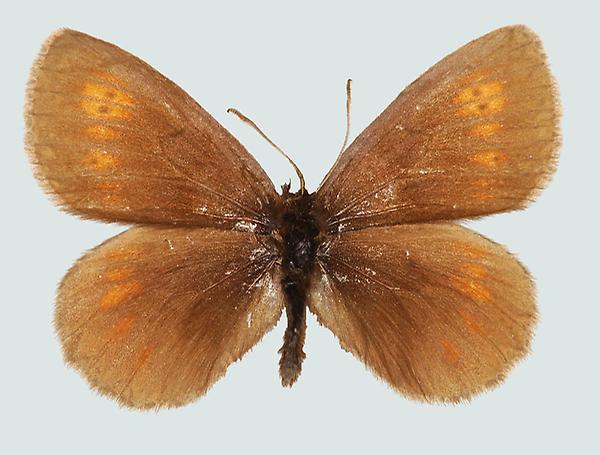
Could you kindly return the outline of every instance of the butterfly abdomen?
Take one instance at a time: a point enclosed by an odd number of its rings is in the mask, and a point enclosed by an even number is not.
[[[284,292],[287,321],[288,325],[284,337],[284,342],[280,352],[280,374],[283,386],[291,386],[300,375],[302,363],[305,357],[303,350],[306,330],[306,313],[307,295],[310,282],[310,277],[314,267],[319,235],[321,231],[319,224],[312,213],[312,195],[305,193],[289,193],[288,188],[284,186],[282,209],[279,228],[282,241],[282,265],[283,273],[281,284]]]

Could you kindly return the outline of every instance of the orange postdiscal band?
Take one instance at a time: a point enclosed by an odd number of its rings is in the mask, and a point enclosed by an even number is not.
[[[86,127],[85,131],[88,136],[94,139],[102,140],[107,141],[113,140],[118,137],[119,133],[115,130],[111,128],[99,125],[91,125]]]
[[[112,330],[111,337],[116,340],[119,340],[127,336],[131,331],[134,325],[134,318],[130,317],[123,317],[117,321]]]
[[[506,97],[497,97],[487,100],[482,100],[464,105],[458,111],[459,114],[463,116],[481,116],[490,115],[502,111],[506,103]]]
[[[106,170],[115,167],[118,163],[118,159],[113,155],[107,152],[100,150],[91,150],[83,159],[83,163],[88,167],[92,167],[98,170]]]
[[[492,81],[494,82],[478,83],[473,85],[459,92],[454,98],[454,102],[458,104],[472,103],[473,102],[480,101],[486,98],[496,97],[502,93],[504,89],[504,83],[497,81]]]
[[[472,157],[472,160],[482,165],[489,167],[497,167],[502,165],[508,159],[507,154],[503,152],[498,150],[487,150],[475,153]]]
[[[143,287],[138,281],[129,281],[118,285],[111,288],[105,293],[100,302],[100,307],[103,309],[108,309],[113,308],[126,300],[139,293]]]
[[[459,362],[462,356],[457,344],[447,339],[441,339],[441,345],[443,349],[444,355],[449,362],[455,364]]]
[[[471,129],[469,134],[473,136],[488,136],[496,134],[502,127],[501,123],[495,122],[486,123],[477,125]]]

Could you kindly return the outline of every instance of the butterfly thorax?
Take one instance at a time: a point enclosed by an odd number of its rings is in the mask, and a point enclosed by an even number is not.
[[[281,236],[282,264],[282,287],[284,291],[287,320],[288,324],[284,337],[284,343],[280,351],[280,373],[283,386],[291,386],[296,380],[300,374],[302,362],[305,357],[303,350],[306,328],[306,308],[307,294],[313,269],[321,231],[318,219],[313,212],[313,195],[306,192],[291,193],[288,185],[283,185],[283,189],[281,210],[279,218],[279,232]]]

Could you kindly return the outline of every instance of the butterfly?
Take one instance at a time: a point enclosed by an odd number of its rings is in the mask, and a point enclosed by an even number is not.
[[[299,377],[303,363],[307,307],[339,340],[340,344],[401,395],[427,402],[460,402],[498,384],[529,349],[537,313],[532,279],[523,265],[502,246],[457,223],[461,220],[520,209],[535,198],[555,169],[560,141],[558,94],[539,38],[526,26],[508,26],[476,39],[444,58],[405,89],[347,148],[345,143],[337,160],[316,191],[310,194],[298,169],[300,188],[294,193],[286,183],[280,193],[246,148],[178,86],[139,59],[116,46],[74,30],[62,29],[48,38],[33,66],[26,96],[26,147],[39,181],[59,207],[82,218],[135,225],[93,249],[78,260],[63,278],[57,293],[55,324],[66,362],[80,372],[94,389],[131,408],[179,407],[200,397],[276,324],[285,310],[287,320],[279,366],[282,384],[290,387]]]

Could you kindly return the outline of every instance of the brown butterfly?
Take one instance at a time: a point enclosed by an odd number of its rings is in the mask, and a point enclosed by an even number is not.
[[[38,178],[62,209],[86,218],[137,225],[96,247],[76,262],[59,286],[55,322],[67,362],[81,372],[94,388],[134,408],[182,406],[200,396],[275,325],[285,307],[287,322],[280,362],[281,383],[288,387],[297,381],[305,355],[306,307],[339,338],[341,346],[364,362],[377,376],[408,397],[431,402],[458,402],[497,384],[528,351],[536,318],[533,283],[524,266],[501,246],[455,223],[459,220],[523,208],[548,180],[557,160],[559,111],[557,93],[539,38],[524,25],[498,29],[458,49],[418,78],[342,153],[315,193],[306,191],[300,170],[301,188],[294,194],[286,184],[279,195],[268,177],[244,147],[179,87],[133,55],[111,44],[73,30],[58,30],[45,44],[31,72],[26,105],[27,147]]]

